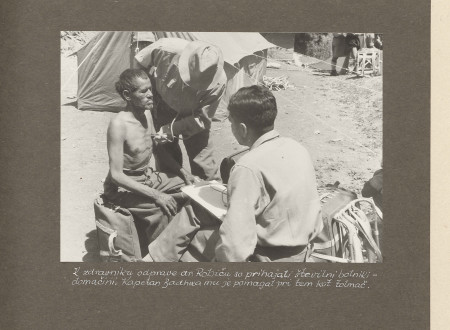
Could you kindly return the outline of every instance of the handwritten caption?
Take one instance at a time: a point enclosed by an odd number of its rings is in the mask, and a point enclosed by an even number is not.
[[[116,287],[121,286],[135,289],[141,287],[156,287],[162,289],[167,289],[181,287],[218,287],[228,289],[235,289],[250,287],[257,289],[286,288],[319,288],[370,289],[371,284],[377,279],[378,274],[368,271],[338,269],[340,270],[311,270],[305,267],[294,270],[266,270],[262,269],[257,271],[232,271],[225,268],[215,269],[211,267],[204,268],[200,267],[193,270],[130,270],[121,266],[116,269],[103,270],[96,268],[89,268],[75,267],[71,279],[72,286],[109,286]]]

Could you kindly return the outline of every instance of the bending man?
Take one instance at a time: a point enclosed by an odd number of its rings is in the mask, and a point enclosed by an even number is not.
[[[218,179],[218,167],[214,158],[210,134],[211,120],[215,113],[225,89],[226,77],[223,67],[223,57],[220,49],[210,44],[200,41],[189,42],[183,39],[173,38],[162,38],[137,54],[135,58],[149,73],[153,85],[154,107],[152,113],[155,125],[161,136],[165,134],[170,142],[163,146],[172,154],[179,164],[182,164],[182,154],[177,139],[181,135],[188,155],[192,174],[203,179]],[[162,171],[161,165],[158,160],[159,167]]]

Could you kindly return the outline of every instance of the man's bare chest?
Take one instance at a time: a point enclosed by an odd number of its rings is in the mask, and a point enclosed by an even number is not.
[[[141,123],[137,122],[129,122],[127,124],[124,145],[124,153],[129,155],[133,155],[142,156],[142,154],[147,154],[151,153],[153,144],[151,136],[153,132],[151,126],[147,125],[149,127],[144,127]]]

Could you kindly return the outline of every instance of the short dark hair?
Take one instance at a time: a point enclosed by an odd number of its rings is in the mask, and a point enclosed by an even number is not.
[[[275,97],[270,90],[262,86],[254,85],[252,86],[240,88],[236,93],[231,96],[228,107],[230,115],[235,119],[258,131],[263,131],[266,129],[273,127],[275,119],[277,115],[277,106]]]
[[[119,77],[119,79],[115,84],[116,91],[118,92],[120,96],[124,99],[123,94],[124,91],[127,90],[130,92],[134,92],[137,88],[135,81],[138,78],[144,79],[148,79],[149,77],[145,71],[141,69],[127,69],[121,73]]]

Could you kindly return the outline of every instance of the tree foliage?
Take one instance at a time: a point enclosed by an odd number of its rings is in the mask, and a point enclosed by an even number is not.
[[[331,33],[296,33],[294,40],[294,51],[298,53],[316,58],[323,60],[328,59],[331,55],[331,46],[333,37]]]

